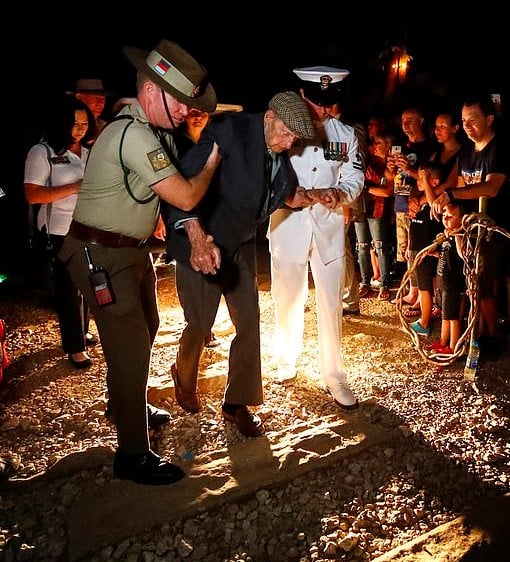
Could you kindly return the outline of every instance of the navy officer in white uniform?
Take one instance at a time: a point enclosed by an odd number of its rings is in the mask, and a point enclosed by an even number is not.
[[[332,112],[339,95],[338,84],[349,74],[347,70],[322,66],[293,69],[300,80],[300,93],[308,107],[314,122],[316,137],[311,140],[301,139],[289,152],[291,163],[298,177],[298,184],[309,195],[309,204],[298,210],[286,208],[277,209],[271,216],[268,233],[271,257],[272,295],[275,307],[275,359],[278,366],[276,379],[280,382],[288,382],[296,377],[296,364],[302,350],[304,323],[304,310],[308,292],[308,268],[312,272],[316,295],[318,330],[320,375],[325,387],[339,406],[346,409],[357,408],[358,401],[349,387],[341,349],[342,296],[345,272],[345,246],[343,206],[352,203],[360,194],[364,185],[364,173],[354,128],[333,117]]]

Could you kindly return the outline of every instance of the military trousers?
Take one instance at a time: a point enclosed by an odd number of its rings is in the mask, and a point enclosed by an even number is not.
[[[75,284],[85,297],[96,322],[107,367],[107,385],[110,403],[115,419],[119,449],[128,454],[139,454],[150,450],[147,420],[147,385],[152,346],[159,327],[159,316],[157,300],[156,274],[148,247],[140,248],[109,248],[94,244],[88,244],[67,235],[59,256],[66,265]],[[113,304],[98,307],[89,279],[89,272],[84,248],[87,244],[93,264],[104,267],[109,276],[115,300]]]

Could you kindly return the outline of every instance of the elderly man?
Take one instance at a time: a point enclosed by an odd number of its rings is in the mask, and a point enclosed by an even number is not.
[[[104,128],[91,149],[69,232],[59,256],[65,262],[76,285],[86,298],[97,324],[107,367],[107,383],[112,412],[116,423],[118,446],[114,461],[114,476],[142,484],[160,485],[174,482],[185,476],[181,468],[162,459],[150,449],[147,418],[165,418],[165,413],[147,408],[146,391],[152,345],[159,326],[155,271],[146,242],[155,229],[162,199],[184,209],[192,209],[204,194],[219,161],[217,146],[212,148],[203,168],[193,178],[184,178],[175,167],[176,156],[171,133],[184,122],[191,107],[210,112],[216,107],[216,96],[203,67],[177,44],[163,39],[151,53],[132,47],[125,47],[125,54],[137,69],[137,100],[123,109],[115,120]],[[203,260],[204,269],[208,272],[214,265]],[[98,270],[100,275],[89,278],[89,273]]]
[[[307,106],[295,92],[283,92],[273,96],[265,113],[227,113],[212,119],[202,132],[200,139],[186,154],[181,162],[182,173],[192,175],[201,169],[213,143],[220,146],[222,161],[207,194],[190,217],[169,208],[167,220],[167,253],[176,259],[176,278],[178,295],[184,311],[186,325],[181,337],[176,362],[172,368],[177,400],[184,410],[194,413],[200,409],[200,397],[197,391],[198,367],[205,340],[212,327],[221,298],[225,299],[236,334],[230,346],[228,377],[221,410],[224,420],[234,423],[242,435],[255,437],[264,432],[262,421],[247,408],[263,403],[260,348],[259,304],[256,271],[256,231],[274,210],[285,204],[301,205],[303,197],[296,190],[295,178],[286,153],[298,138],[313,138],[314,130]],[[205,232],[212,235],[221,255],[221,266],[214,275],[204,275],[199,271],[200,259],[209,258],[208,249],[203,247]]]
[[[356,200],[364,187],[364,173],[355,129],[333,117],[332,113],[338,98],[338,84],[349,72],[345,70],[328,67],[297,68],[293,71],[301,80],[300,92],[313,117],[316,133],[313,139],[295,145],[289,155],[299,183],[311,199],[317,191],[332,188],[335,195],[334,201],[315,201],[301,210],[279,209],[270,217],[269,244],[271,256],[271,290],[275,306],[275,357],[278,364],[277,381],[286,382],[296,377],[296,363],[302,348],[304,324],[304,309],[308,292],[308,271],[310,266],[316,293],[319,351],[319,368],[325,387],[339,406],[345,409],[357,408],[358,402],[347,383],[347,376],[341,353],[342,296],[345,273],[345,233],[344,207]]]

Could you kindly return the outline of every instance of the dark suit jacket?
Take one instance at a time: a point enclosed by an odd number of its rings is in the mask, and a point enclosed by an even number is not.
[[[201,170],[211,150],[213,141],[219,144],[222,160],[205,196],[193,212],[186,213],[164,203],[161,210],[167,227],[167,255],[179,261],[189,261],[190,245],[185,229],[174,229],[174,222],[187,216],[198,216],[206,232],[212,234],[223,255],[230,255],[242,244],[255,239],[257,227],[265,222],[270,213],[283,205],[286,198],[296,188],[297,180],[286,153],[280,154],[281,165],[272,185],[274,195],[267,213],[263,216],[257,216],[264,187],[264,158],[266,150],[263,127],[263,113],[255,114],[241,112],[223,114],[212,120],[202,132],[199,142],[188,150],[180,162],[181,171],[186,177],[191,177]]]

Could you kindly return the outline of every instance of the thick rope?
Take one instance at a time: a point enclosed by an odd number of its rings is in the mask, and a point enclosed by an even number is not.
[[[432,351],[427,353],[422,344],[422,338],[412,330],[403,313],[403,295],[418,264],[428,255],[435,251],[447,237],[441,232],[430,245],[419,251],[403,277],[395,298],[397,310],[401,324],[404,330],[410,337],[415,347],[422,358],[439,366],[448,366],[465,353],[470,343],[471,337],[477,325],[479,314],[479,278],[482,271],[480,260],[480,245],[483,239],[490,240],[494,233],[498,233],[510,239],[510,235],[506,230],[495,225],[494,221],[487,215],[483,213],[472,213],[463,217],[462,224],[451,236],[460,238],[461,256],[464,263],[463,271],[466,279],[467,293],[470,305],[467,325],[451,354],[442,354]]]

